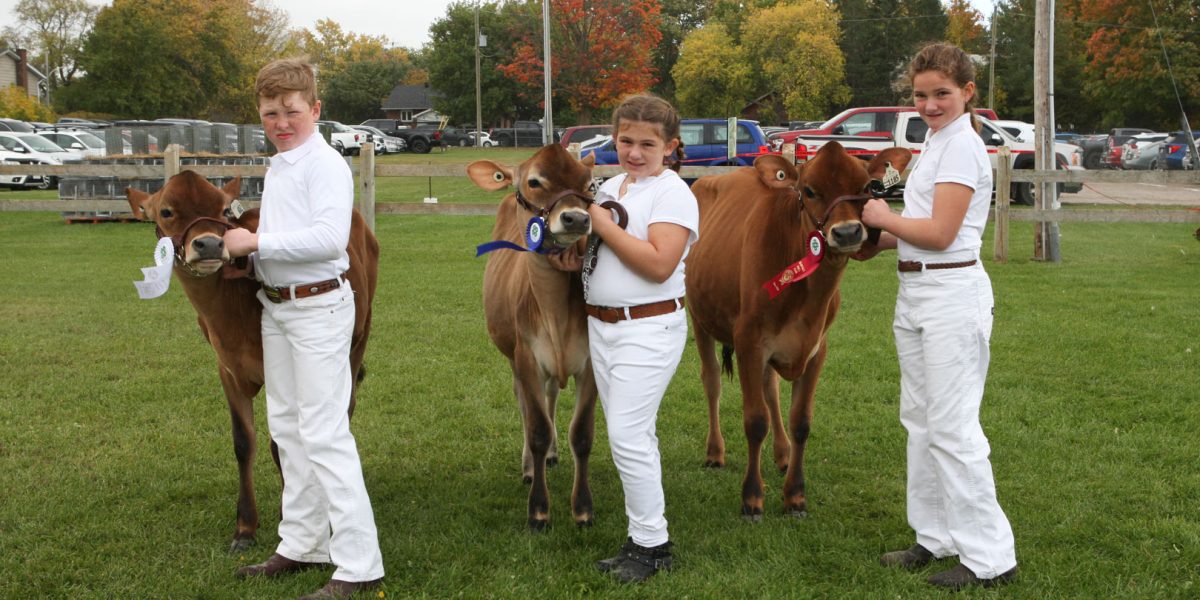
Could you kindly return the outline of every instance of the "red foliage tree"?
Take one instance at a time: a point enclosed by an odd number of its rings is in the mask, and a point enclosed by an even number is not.
[[[557,101],[565,101],[579,116],[580,123],[590,123],[593,111],[613,107],[625,94],[646,90],[657,82],[652,53],[661,39],[659,24],[662,9],[659,0],[549,0],[551,27],[551,67],[552,87]],[[531,22],[527,20],[520,26],[528,28],[517,37],[524,40],[515,44],[512,62],[500,65],[499,70],[507,77],[525,87],[529,100],[543,98],[544,70],[541,21]]]

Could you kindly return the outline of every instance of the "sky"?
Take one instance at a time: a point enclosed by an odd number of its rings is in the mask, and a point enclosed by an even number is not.
[[[416,49],[429,42],[428,29],[434,21],[445,16],[448,6],[456,0],[334,0],[270,0],[276,7],[288,13],[294,28],[311,28],[320,19],[329,18],[339,23],[346,32],[386,37],[392,45]],[[15,24],[13,9],[19,0],[0,0],[0,27]],[[992,11],[992,0],[971,0],[972,5],[987,18]],[[107,5],[111,3],[101,0],[89,0],[92,4]]]

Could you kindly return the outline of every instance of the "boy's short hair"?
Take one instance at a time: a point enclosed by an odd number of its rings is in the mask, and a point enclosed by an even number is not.
[[[264,98],[277,98],[293,92],[300,92],[301,96],[311,106],[315,106],[317,99],[317,92],[315,68],[307,61],[306,57],[277,59],[262,67],[258,73],[255,86],[256,102]]]

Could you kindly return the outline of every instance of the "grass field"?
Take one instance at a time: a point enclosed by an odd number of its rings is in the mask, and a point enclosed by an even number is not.
[[[387,567],[385,598],[942,598],[922,581],[934,568],[915,574],[878,567],[877,555],[912,543],[904,514],[904,433],[897,419],[898,374],[890,326],[896,287],[893,262],[883,259],[849,266],[806,459],[810,516],[801,521],[781,514],[779,474],[767,473],[767,515],[761,524],[746,523],[738,516],[745,451],[738,391],[727,386],[723,423],[731,464],[723,470],[703,469],[705,412],[695,352],[690,345],[661,409],[659,427],[676,571],[638,586],[621,586],[590,566],[616,549],[626,535],[621,494],[599,412],[592,476],[598,522],[582,531],[570,522],[571,455],[550,472],[554,528],[536,536],[525,531],[526,487],[520,481],[520,425],[505,361],[488,343],[480,307],[483,260],[473,258],[474,246],[490,236],[491,218],[379,215],[377,225],[383,253],[368,367],[354,423]],[[56,213],[0,213],[0,370],[0,598],[291,598],[321,586],[330,571],[310,572],[280,581],[237,581],[233,569],[269,556],[277,541],[279,483],[267,451],[258,453],[256,483],[263,526],[256,549],[238,556],[225,553],[233,531],[236,476],[229,422],[212,355],[177,284],[159,300],[139,301],[131,283],[151,261],[153,226],[146,224],[65,225]],[[984,261],[994,281],[997,304],[991,375],[982,411],[1001,502],[1015,530],[1021,574],[1017,583],[997,591],[972,590],[959,597],[1052,598],[1194,598],[1200,595],[1200,412],[1195,404],[1200,386],[1200,248],[1189,225],[1062,224],[1062,264]],[[1011,257],[1032,255],[1031,227],[1013,223]],[[266,445],[262,398],[258,399],[260,451]],[[558,430],[565,439],[569,398],[562,405]]]

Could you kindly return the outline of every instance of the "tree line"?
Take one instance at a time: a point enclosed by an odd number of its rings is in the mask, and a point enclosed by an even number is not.
[[[965,0],[756,0],[546,0],[550,2],[552,99],[556,124],[603,122],[622,94],[649,89],[673,101],[687,116],[730,117],[752,106],[763,124],[825,118],[849,106],[906,104],[905,64],[919,46],[934,39],[955,42],[978,57],[979,106],[992,106],[1002,117],[1033,121],[1034,0],[998,0],[993,15],[982,15]],[[310,29],[289,29],[286,14],[265,0],[116,0],[98,8],[83,0],[21,0],[16,7],[17,25],[0,29],[0,47],[17,45],[31,49],[33,65],[47,72],[53,108],[60,114],[85,114],[140,118],[194,116],[219,121],[255,122],[252,82],[258,67],[275,57],[306,54],[317,64],[326,117],[353,123],[382,115],[381,104],[396,84],[427,84],[436,94],[433,106],[453,123],[475,123],[476,20],[487,41],[480,51],[481,110],[485,124],[502,125],[518,119],[537,119],[543,112],[542,0],[457,1],[431,26],[429,43],[421,48],[395,48],[385,38],[347,32],[330,19]],[[1177,130],[1183,113],[1200,122],[1200,5],[1194,0],[1056,0],[1054,40],[1055,104],[1059,127],[1087,132],[1123,125]]]

